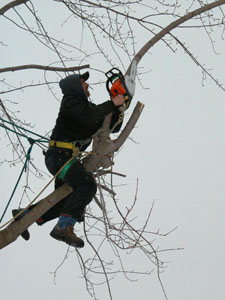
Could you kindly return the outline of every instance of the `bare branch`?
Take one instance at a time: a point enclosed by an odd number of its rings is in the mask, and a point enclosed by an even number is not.
[[[66,68],[64,67],[56,67],[46,66],[31,64],[29,65],[24,65],[11,67],[3,68],[0,69],[0,73],[8,72],[12,72],[21,70],[32,69],[36,69],[48,71],[66,72],[82,70],[82,69],[89,68],[90,66],[89,64],[81,66],[71,67]]]
[[[134,60],[135,60],[137,64],[138,64],[143,57],[149,50],[151,48],[167,34],[175,28],[176,28],[181,24],[195,17],[196,16],[201,14],[214,8],[219,7],[225,4],[225,0],[220,0],[203,6],[181,17],[164,28],[150,40],[143,46],[135,56],[132,61]],[[129,74],[131,68],[132,62],[131,62],[125,74]]]

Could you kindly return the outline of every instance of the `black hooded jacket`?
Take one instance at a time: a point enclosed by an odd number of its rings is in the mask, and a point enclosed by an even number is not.
[[[64,95],[62,101],[56,123],[52,133],[51,139],[57,141],[64,141],[71,142],[83,140],[91,138],[94,133],[101,127],[104,120],[107,115],[112,111],[112,116],[111,129],[118,120],[120,111],[118,109],[114,104],[113,101],[110,100],[98,105],[91,103],[87,98],[82,88],[80,80],[81,76],[77,74],[73,74],[68,76],[64,79],[61,80],[59,84],[63,94]],[[122,123],[118,124],[113,132],[119,132]]]

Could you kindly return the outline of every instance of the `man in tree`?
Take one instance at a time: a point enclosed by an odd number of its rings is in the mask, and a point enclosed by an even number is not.
[[[111,128],[115,127],[113,132],[119,132],[122,123],[118,122],[120,113],[119,106],[124,105],[124,97],[119,95],[101,104],[95,105],[87,99],[90,96],[88,83],[86,81],[89,77],[89,71],[82,75],[74,74],[68,76],[60,81],[59,85],[63,93],[63,97],[56,123],[52,133],[49,148],[45,154],[45,159],[46,165],[51,174],[55,175],[59,170],[72,156],[74,151],[84,151],[90,144],[93,136],[102,125],[105,118],[109,113],[112,113]],[[97,190],[95,180],[92,174],[86,171],[77,158],[68,164],[68,168],[64,173],[64,169],[56,178],[55,183],[55,188],[57,188],[65,182],[74,189],[71,194],[59,202],[36,221],[39,226],[53,219],[59,217],[57,224],[50,233],[52,237],[75,247],[83,247],[85,242],[74,233],[74,226],[76,222],[82,222],[84,218],[85,207],[91,202]],[[25,240],[29,240],[30,236],[28,230],[22,232],[22,236]],[[21,209],[13,210],[14,217]],[[26,212],[17,218],[18,221]],[[36,206],[32,205],[29,210]]]

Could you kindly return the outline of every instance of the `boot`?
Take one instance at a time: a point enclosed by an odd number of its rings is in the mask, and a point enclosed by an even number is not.
[[[63,229],[60,229],[58,225],[56,225],[51,232],[50,235],[52,237],[59,241],[62,241],[72,246],[77,248],[81,248],[84,247],[84,241],[78,237],[76,235],[73,230],[73,226],[68,226]]]
[[[24,239],[27,241],[30,239],[30,234],[28,230],[25,230],[21,235],[23,238]],[[14,209],[13,211],[12,209],[12,213],[13,217],[14,217],[24,209]],[[26,213],[22,213],[22,214],[15,218],[15,221],[17,221],[21,220]]]

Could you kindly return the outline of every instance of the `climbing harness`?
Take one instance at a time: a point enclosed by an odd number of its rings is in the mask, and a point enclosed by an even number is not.
[[[61,148],[65,149],[69,149],[73,151],[73,155],[71,161],[70,159],[69,163],[64,166],[59,174],[59,179],[63,180],[67,172],[71,166],[72,165],[80,158],[80,152],[79,148],[75,146],[75,142],[67,142],[55,141],[51,140],[49,144],[50,147]]]
[[[72,150],[74,155],[78,155],[80,151],[78,147],[76,147],[76,143],[74,142],[68,142],[56,141],[52,140],[49,142],[49,146],[52,147],[59,148],[68,149]]]
[[[72,141],[74,142],[58,141],[50,140],[49,145],[49,147],[53,147],[60,148],[69,149],[73,150],[74,154],[77,150],[75,149],[78,149],[78,152],[80,148],[85,145],[89,144],[92,140],[92,138],[88,138],[84,140]]]
[[[77,142],[67,142],[57,141],[51,140],[49,143],[49,147],[59,148],[68,149],[73,151],[73,155],[71,160],[70,160],[68,164],[65,165],[59,174],[59,179],[63,180],[66,174],[70,167],[80,159],[81,155],[80,151],[78,147],[76,147]]]
[[[80,149],[82,146],[87,144],[91,142],[91,138],[88,138],[88,139],[70,142],[67,142],[50,140],[49,145],[49,147],[57,148],[68,149],[73,151],[73,155],[71,160],[61,171],[59,175],[59,179],[64,179],[65,176],[70,167],[79,160],[80,160],[81,156],[81,152]]]

